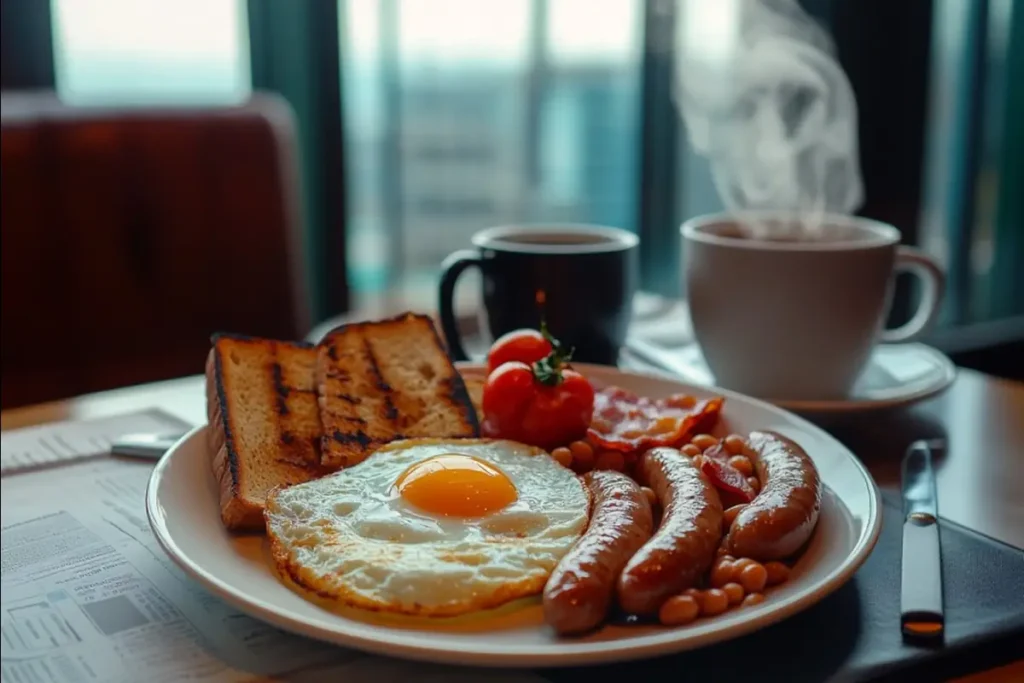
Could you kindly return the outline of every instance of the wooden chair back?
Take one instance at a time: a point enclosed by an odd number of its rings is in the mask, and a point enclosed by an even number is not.
[[[228,331],[285,339],[300,339],[311,328],[301,244],[295,133],[291,110],[278,98],[259,94],[240,107],[200,109],[87,109],[64,106],[51,94],[3,94],[1,197],[2,201],[2,408],[202,372],[211,332]]]

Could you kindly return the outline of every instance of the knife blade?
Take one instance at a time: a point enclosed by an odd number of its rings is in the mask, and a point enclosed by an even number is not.
[[[183,437],[183,433],[158,434],[146,433],[138,434],[124,434],[112,443],[110,450],[111,455],[128,457],[141,459],[158,460]]]
[[[945,446],[941,442],[917,441],[910,445],[902,463],[901,478],[904,522],[903,527],[901,601],[901,630],[906,639],[933,641],[941,639],[944,633],[941,557],[936,486],[932,461],[933,448]]]

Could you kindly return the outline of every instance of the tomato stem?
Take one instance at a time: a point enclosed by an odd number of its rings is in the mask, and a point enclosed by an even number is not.
[[[542,320],[540,326],[540,331],[543,337],[551,344],[552,350],[549,355],[535,362],[532,367],[534,377],[539,383],[549,386],[556,386],[563,381],[562,369],[571,359],[575,349],[571,348],[566,350],[558,339],[553,336],[547,328],[546,321]]]

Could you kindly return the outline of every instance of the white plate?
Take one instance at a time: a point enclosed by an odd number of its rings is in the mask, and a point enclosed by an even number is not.
[[[771,403],[803,415],[814,415],[863,412],[901,408],[932,398],[946,390],[956,378],[956,367],[948,357],[934,348],[919,343],[881,344],[874,348],[867,367],[846,399],[824,401],[771,399]],[[674,355],[673,368],[687,381],[704,386],[714,386],[714,377],[708,368],[697,344],[691,344],[681,349],[661,352]]]
[[[748,432],[755,429],[774,429],[798,441],[814,459],[826,488],[818,527],[804,555],[796,562],[790,581],[770,591],[762,605],[734,610],[681,627],[616,625],[582,638],[558,638],[543,624],[539,604],[530,604],[509,613],[484,615],[466,625],[431,628],[390,623],[371,613],[328,611],[292,591],[276,578],[261,537],[232,536],[220,525],[217,487],[212,475],[203,426],[194,430],[165,455],[154,470],[147,493],[147,510],[153,530],[164,549],[184,570],[212,592],[255,617],[300,634],[380,654],[458,664],[535,667],[588,664],[667,654],[733,638],[777,621],[809,607],[845,583],[871,552],[881,528],[879,493],[869,474],[851,452],[822,430],[774,406],[729,392],[720,392],[727,398],[718,432]],[[602,384],[615,384],[654,398],[681,391],[708,397],[711,392],[664,379],[593,366],[577,365],[578,369]]]

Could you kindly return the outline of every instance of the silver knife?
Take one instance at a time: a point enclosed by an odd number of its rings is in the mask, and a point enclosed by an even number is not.
[[[945,446],[942,442],[917,441],[910,445],[902,463],[903,532],[901,602],[901,629],[905,638],[917,640],[941,640],[944,633],[944,619],[940,540],[938,522],[936,485],[932,463],[933,448]]]
[[[110,449],[111,455],[154,460],[159,460],[163,455],[167,451],[185,435],[181,433],[158,434],[152,433],[141,433],[139,434],[124,434],[113,442]]]

